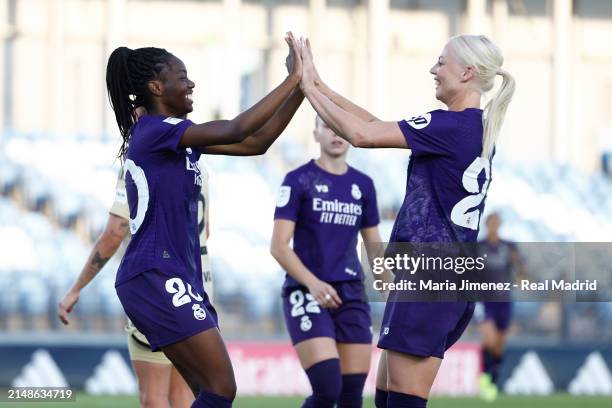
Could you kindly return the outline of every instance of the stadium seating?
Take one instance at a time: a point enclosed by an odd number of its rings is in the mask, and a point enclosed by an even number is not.
[[[103,228],[112,199],[119,162],[115,157],[118,145],[102,140],[84,140],[36,135],[5,135],[3,148],[0,153],[0,240],[7,243],[0,258],[0,290],[7,295],[0,298],[0,314],[11,313],[34,315],[44,313],[50,304],[54,306],[77,275],[95,238]],[[268,253],[276,191],[285,173],[308,159],[290,143],[280,143],[264,158],[239,159],[226,157],[206,157],[205,164],[210,171],[211,221],[212,234],[209,245],[218,301],[224,308],[224,302],[241,298],[246,304],[249,318],[256,321],[270,315],[277,315],[279,289],[282,283],[283,271]],[[517,163],[498,154],[494,164],[493,179],[488,195],[487,212],[498,211],[504,221],[501,232],[505,238],[523,242],[612,241],[612,181],[603,174],[589,174],[566,165],[546,163]],[[383,218],[380,236],[388,240],[394,216],[404,197],[406,168],[409,158],[406,151],[362,151],[352,150],[348,162],[372,176],[376,183],[379,205]],[[114,291],[114,276],[119,263],[116,257],[86,291],[78,306],[78,315],[121,316],[121,308]],[[525,327],[538,324],[526,321],[540,312],[540,304],[520,306],[516,313],[525,319]],[[612,322],[612,309],[606,304],[594,307],[598,319]],[[87,234],[81,236],[73,225],[76,218],[85,220]]]

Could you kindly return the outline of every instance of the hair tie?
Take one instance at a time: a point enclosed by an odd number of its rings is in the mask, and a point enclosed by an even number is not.
[[[497,67],[496,74],[497,75],[501,75],[503,76],[505,72],[500,66],[498,69]]]

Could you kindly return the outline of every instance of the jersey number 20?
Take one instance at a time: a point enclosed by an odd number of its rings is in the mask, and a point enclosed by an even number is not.
[[[468,167],[463,174],[462,183],[464,188],[469,192],[474,194],[466,197],[459,201],[453,208],[451,212],[451,221],[457,225],[474,230],[478,229],[480,217],[480,211],[477,207],[482,203],[486,195],[490,181],[490,161],[481,157],[477,157]],[[478,176],[484,170],[485,172],[485,180],[481,190],[478,180]]]
[[[165,288],[167,292],[174,295],[172,298],[172,302],[175,307],[179,307],[186,304],[191,303],[192,298],[200,303],[203,299],[198,293],[194,293],[191,285],[187,283],[187,291],[185,285],[182,279],[178,278],[169,278],[165,284]]]

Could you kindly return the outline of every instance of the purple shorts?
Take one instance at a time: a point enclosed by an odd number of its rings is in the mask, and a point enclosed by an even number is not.
[[[163,347],[170,345],[188,338],[198,333],[218,326],[217,321],[217,315],[206,294],[195,278],[191,281],[187,281],[181,277],[164,274],[157,270],[149,270],[138,275],[131,279],[116,286],[116,291],[127,315],[137,329],[144,334],[149,341],[152,351],[156,351]]]
[[[477,304],[474,316],[477,323],[482,323],[487,320],[492,320],[499,331],[506,331],[510,327],[512,316],[512,302],[483,302]]]
[[[445,351],[453,345],[460,337],[468,325],[474,310],[474,302],[400,302],[388,301],[385,309],[378,347],[416,356],[427,357],[431,356],[443,359]]]
[[[283,292],[283,310],[286,324],[293,345],[315,337],[330,337],[341,343],[348,343],[371,344],[372,340],[372,325],[369,306],[362,281],[347,281],[343,282],[331,283],[343,302],[339,308],[335,309],[321,307],[305,287],[284,287]]]

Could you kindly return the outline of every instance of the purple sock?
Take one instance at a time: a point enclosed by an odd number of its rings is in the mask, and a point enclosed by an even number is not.
[[[503,361],[503,357],[501,356],[496,356],[494,357],[493,358],[493,363],[491,367],[491,371],[490,372],[492,381],[494,384],[498,384],[497,383],[499,372],[500,367]]]
[[[388,395],[388,391],[382,390],[378,388],[376,388],[375,397],[375,404],[376,408],[387,408]]]
[[[367,373],[363,373],[361,374],[350,374],[342,375],[342,387],[340,397],[339,396],[337,407],[340,408],[362,408],[363,390],[367,377]]]
[[[232,404],[232,400],[216,394],[208,393],[204,391],[201,391],[191,407],[194,408],[231,408]]]
[[[342,378],[339,359],[335,358],[333,359],[325,360],[315,364],[306,370],[307,375],[311,384],[313,392],[305,401],[301,408],[333,408],[340,395],[342,387]]]
[[[389,391],[387,406],[389,408],[426,408],[427,400],[417,396],[401,393],[397,392]]]
[[[482,352],[483,364],[483,371],[488,374],[492,376],[492,371],[491,373],[494,363],[494,358],[492,354],[487,350],[483,348]]]

